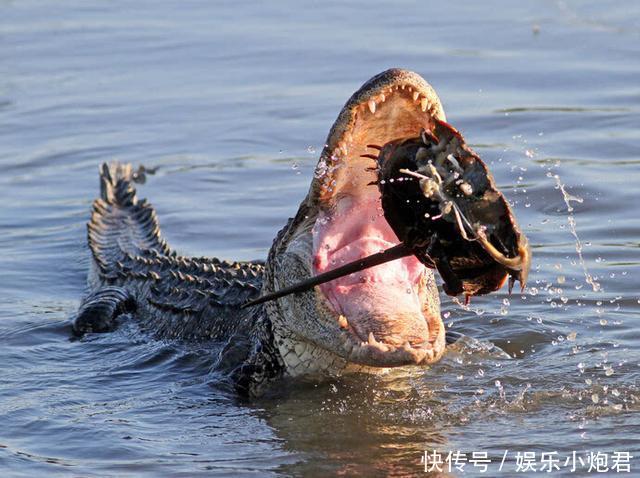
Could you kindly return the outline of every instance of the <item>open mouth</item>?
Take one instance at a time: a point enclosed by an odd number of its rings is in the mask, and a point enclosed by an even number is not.
[[[316,171],[315,199],[319,210],[313,229],[313,273],[319,274],[394,246],[399,240],[384,218],[379,191],[375,184],[377,177],[374,161],[364,155],[378,152],[367,145],[382,145],[394,139],[418,135],[422,129],[432,130],[434,118],[445,119],[439,100],[430,86],[418,75],[402,70],[389,70],[367,82],[346,104],[329,136]],[[320,292],[343,332],[347,334],[353,346],[351,361],[367,365],[386,366],[427,363],[438,360],[444,351],[444,329],[439,312],[439,306],[432,273],[412,255],[345,276],[319,286]]]

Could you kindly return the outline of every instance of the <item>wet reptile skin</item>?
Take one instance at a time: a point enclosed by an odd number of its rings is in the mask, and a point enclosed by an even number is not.
[[[88,282],[90,290],[73,321],[73,330],[78,336],[88,332],[107,332],[116,328],[123,317],[132,316],[145,331],[158,338],[196,342],[215,341],[221,349],[214,368],[227,374],[236,391],[245,395],[258,396],[276,379],[283,376],[332,376],[348,371],[378,372],[389,366],[411,364],[412,358],[402,352],[389,354],[391,362],[376,362],[370,355],[371,348],[357,341],[339,324],[318,291],[307,291],[246,309],[239,306],[263,293],[269,293],[308,277],[311,272],[311,228],[318,214],[317,202],[323,189],[323,179],[315,175],[308,196],[303,200],[297,213],[276,236],[265,263],[229,262],[211,258],[182,257],[172,250],[161,236],[155,211],[147,201],[137,197],[135,186],[137,175],[129,164],[102,164],[100,171],[100,197],[93,202],[93,211],[88,226],[88,242],[93,260]],[[378,75],[367,82],[348,100],[331,130],[318,165],[333,158],[329,151],[347,128],[353,126],[356,111],[382,91],[407,84],[423,94],[425,116],[444,117],[438,96],[420,76],[404,70],[391,69]],[[435,318],[429,340],[439,348],[428,360],[437,361],[444,351],[444,326],[440,319],[438,293],[433,272],[426,271],[421,284],[425,293],[425,306]]]
[[[102,164],[100,175],[101,197],[95,200],[88,228],[88,242],[93,261],[88,283],[92,292],[84,301],[74,321],[74,331],[78,334],[109,331],[114,328],[118,315],[124,312],[133,312],[141,327],[159,338],[195,341],[219,341],[226,344],[218,362],[228,366],[235,385],[239,392],[254,394],[256,386],[283,373],[283,363],[274,345],[271,325],[261,306],[241,311],[239,305],[258,295],[262,287],[264,266],[258,263],[222,261],[214,258],[182,257],[172,250],[161,236],[155,211],[148,201],[137,199],[131,165]]]

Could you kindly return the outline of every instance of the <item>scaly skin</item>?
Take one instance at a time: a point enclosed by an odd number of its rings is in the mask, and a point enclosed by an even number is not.
[[[135,178],[130,165],[110,164],[101,167],[101,196],[94,203],[92,216],[88,226],[88,241],[93,260],[89,281],[91,291],[74,320],[74,330],[79,334],[112,330],[117,324],[118,314],[133,313],[143,328],[160,338],[220,342],[225,344],[217,365],[229,373],[238,392],[257,396],[274,380],[283,375],[336,375],[351,371],[375,372],[393,366],[430,364],[440,359],[445,349],[444,327],[440,317],[438,293],[431,269],[420,270],[419,280],[412,286],[422,311],[418,316],[395,316],[393,310],[371,316],[343,317],[319,287],[244,310],[238,308],[242,303],[314,275],[314,226],[320,218],[334,213],[338,199],[348,194],[359,199],[374,173],[364,171],[370,164],[359,156],[366,152],[366,141],[382,144],[398,137],[418,134],[423,127],[430,128],[433,118],[445,119],[441,104],[433,89],[417,74],[403,70],[388,70],[369,80],[346,103],[330,132],[309,191],[298,212],[276,236],[265,264],[223,261],[207,258],[188,258],[177,255],[161,237],[155,211],[145,200],[138,200],[134,186]]]

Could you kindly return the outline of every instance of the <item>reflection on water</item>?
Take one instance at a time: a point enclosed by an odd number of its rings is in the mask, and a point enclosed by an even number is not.
[[[596,2],[467,2],[449,10],[430,3],[391,5],[356,2],[306,9],[293,2],[249,6],[191,1],[177,6],[160,2],[112,3],[0,2],[0,250],[0,362],[3,368],[0,389],[0,462],[4,475],[292,475],[296,476],[421,474],[424,451],[487,453],[493,476],[506,449],[511,451],[504,476],[514,474],[515,452],[602,453],[627,452],[640,457],[639,420],[640,332],[634,321],[640,311],[637,201],[640,145],[637,45],[640,13],[636,5]],[[535,261],[526,293],[475,298],[468,308],[444,297],[445,324],[468,337],[429,370],[396,370],[378,377],[353,376],[325,383],[283,383],[274,394],[252,403],[242,402],[221,387],[212,368],[216,350],[150,340],[131,323],[114,333],[71,342],[67,320],[83,293],[88,262],[84,231],[90,205],[97,192],[97,164],[115,158],[157,169],[139,189],[155,204],[168,242],[186,253],[249,260],[264,257],[273,237],[304,196],[329,127],[346,98],[368,77],[393,65],[419,71],[439,91],[448,116],[490,166],[532,243]],[[477,467],[452,474],[474,476]]]

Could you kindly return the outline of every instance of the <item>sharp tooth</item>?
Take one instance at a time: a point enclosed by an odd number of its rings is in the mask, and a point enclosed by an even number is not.
[[[427,112],[426,111],[429,105],[428,100],[427,98],[422,98],[420,104],[421,104],[421,108],[423,112]]]
[[[404,90],[406,85],[405,86],[404,84],[399,87],[403,90]]]
[[[347,156],[348,150],[347,145],[344,141],[340,141],[342,142],[339,142],[339,148],[343,155],[346,156]]]
[[[340,147],[339,149],[338,147],[334,149],[332,155],[333,158],[340,158],[340,152],[341,154]]]
[[[420,95],[421,94],[417,91],[413,92],[413,100],[416,101],[417,101]]]
[[[339,326],[344,329],[348,328],[349,325],[347,319],[344,315],[340,315],[338,319]]]
[[[385,94],[381,94],[378,96],[378,100],[381,102],[383,102],[387,99],[386,98]]]
[[[376,347],[379,350],[383,352],[388,352],[390,348],[385,344],[377,341],[375,338],[374,334],[370,331],[368,338],[368,345]]]
[[[403,346],[403,349],[408,351],[412,350],[412,347],[408,340],[406,341]]]
[[[368,105],[368,107],[371,113],[374,114],[376,110],[376,102],[373,100],[369,100]]]

